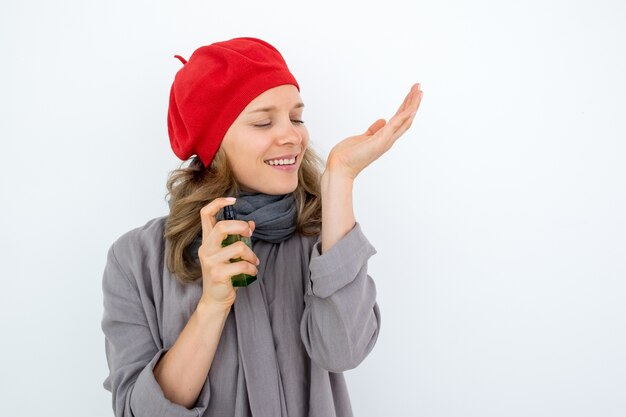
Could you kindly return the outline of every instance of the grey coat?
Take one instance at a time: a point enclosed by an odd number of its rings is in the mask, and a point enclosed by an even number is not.
[[[181,417],[217,416],[256,417],[340,417],[353,416],[343,371],[356,367],[374,347],[379,332],[380,318],[374,281],[367,273],[367,261],[376,251],[363,234],[359,224],[322,255],[320,237],[304,237],[297,233],[279,244],[255,241],[252,248],[261,261],[256,282],[238,290],[236,301],[227,319],[206,381],[194,408],[190,409],[166,400],[153,374],[153,368],[160,358],[174,343],[196,307],[202,292],[201,281],[191,284],[182,284],[173,277],[165,265],[166,242],[163,236],[166,215],[151,220],[141,227],[129,231],[116,240],[109,250],[103,277],[104,314],[102,321],[109,372],[103,386],[111,392],[115,416],[156,417],[164,416]]]

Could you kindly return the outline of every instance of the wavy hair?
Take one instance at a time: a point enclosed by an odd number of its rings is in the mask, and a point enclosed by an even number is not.
[[[166,254],[167,266],[171,273],[184,283],[194,282],[203,276],[198,258],[190,256],[187,249],[201,232],[200,209],[216,198],[238,194],[240,190],[224,152],[221,146],[207,169],[197,156],[191,158],[188,166],[175,169],[168,177],[166,198],[170,196],[170,212],[165,223],[164,238],[170,243]],[[297,221],[296,232],[308,236],[318,235],[321,230],[321,201],[320,180],[324,162],[312,148],[306,148],[298,174],[298,185],[294,193],[297,206]]]

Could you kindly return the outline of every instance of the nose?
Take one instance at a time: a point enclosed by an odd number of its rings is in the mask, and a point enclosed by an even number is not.
[[[277,142],[278,141],[280,145],[286,144],[300,144],[303,140],[303,134],[302,129],[300,129],[289,120],[283,124],[287,127],[285,127],[279,131]]]

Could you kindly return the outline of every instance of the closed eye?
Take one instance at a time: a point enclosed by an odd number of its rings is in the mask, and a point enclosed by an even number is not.
[[[269,122],[265,124],[253,124],[254,127],[259,127],[259,128],[271,126],[271,122]],[[291,121],[295,124],[300,125],[306,123],[302,120],[292,119]]]

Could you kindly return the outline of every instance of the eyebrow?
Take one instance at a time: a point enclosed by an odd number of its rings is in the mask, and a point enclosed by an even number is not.
[[[274,106],[268,106],[270,107],[265,107],[256,109],[249,112],[249,113],[264,112],[269,112],[274,110],[277,108]],[[293,109],[301,108],[305,106],[304,103],[300,102],[293,107]]]

